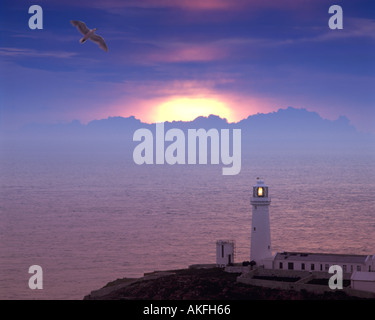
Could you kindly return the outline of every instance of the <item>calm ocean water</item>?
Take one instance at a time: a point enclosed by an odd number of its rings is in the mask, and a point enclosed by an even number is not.
[[[0,299],[81,299],[87,294],[118,278],[141,276],[144,272],[186,267],[193,263],[215,263],[215,242],[219,239],[232,239],[236,241],[236,262],[249,261],[251,219],[250,194],[256,177],[261,176],[269,186],[272,202],[270,209],[272,251],[300,251],[363,254],[375,254],[375,157],[361,154],[331,155],[304,154],[294,155],[287,154],[251,155],[244,159],[241,173],[236,176],[221,176],[221,165],[209,166],[136,166],[122,152],[109,154],[89,149],[63,152],[48,148],[23,150],[3,147],[1,158],[0,202],[1,222],[0,263]],[[28,267],[34,264],[41,265],[44,273],[44,290],[30,290],[28,286]]]

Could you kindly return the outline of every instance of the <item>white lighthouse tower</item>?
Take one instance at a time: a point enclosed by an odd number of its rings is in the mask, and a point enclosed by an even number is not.
[[[252,218],[251,241],[250,261],[254,260],[257,265],[265,265],[272,258],[270,229],[269,210],[269,206],[271,202],[268,192],[268,186],[264,184],[264,182],[258,178],[255,186],[253,186],[253,193],[250,202],[252,206]]]

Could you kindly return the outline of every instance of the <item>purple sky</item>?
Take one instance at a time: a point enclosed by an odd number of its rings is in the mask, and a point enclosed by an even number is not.
[[[352,1],[302,0],[269,1],[265,0],[187,0],[71,1],[20,1],[2,2],[0,13],[0,128],[12,129],[31,122],[53,123],[68,122],[77,119],[84,123],[94,119],[134,115],[144,121],[153,121],[162,106],[168,106],[164,111],[177,119],[187,108],[205,111],[210,106],[220,116],[236,121],[258,112],[265,113],[290,106],[318,112],[321,116],[333,120],[344,114],[360,131],[375,132],[375,3],[367,0]],[[105,38],[109,48],[108,54],[91,42],[80,45],[81,34],[69,23],[71,19],[84,21],[91,28],[98,28],[97,33]],[[328,8],[335,3],[341,5],[344,12],[344,30],[330,30],[328,26]],[[43,7],[43,30],[30,30],[28,8],[32,3]],[[188,104],[178,109],[182,101]]]

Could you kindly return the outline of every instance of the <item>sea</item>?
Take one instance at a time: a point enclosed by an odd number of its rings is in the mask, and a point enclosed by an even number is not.
[[[223,176],[221,165],[137,165],[132,161],[131,152],[120,147],[106,149],[95,145],[70,147],[68,142],[63,148],[52,142],[44,144],[7,142],[1,145],[0,168],[0,300],[26,299],[82,300],[84,296],[118,278],[140,277],[147,272],[185,268],[192,264],[215,263],[216,240],[235,240],[235,262],[249,261],[250,250],[251,214],[250,197],[258,176],[268,185],[271,198],[270,215],[272,246],[272,252],[297,251],[324,253],[375,254],[375,153],[351,152],[281,152],[249,150],[242,158],[242,169],[239,175]],[[43,289],[30,289],[28,284],[31,275],[28,268],[33,265],[40,265],[43,271]]]

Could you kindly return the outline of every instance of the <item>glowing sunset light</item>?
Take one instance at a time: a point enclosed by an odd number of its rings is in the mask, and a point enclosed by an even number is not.
[[[155,111],[154,120],[155,122],[174,121],[191,121],[200,116],[204,116],[215,115],[225,118],[229,121],[231,120],[232,113],[230,109],[222,102],[214,99],[206,98],[197,98],[177,97],[179,98],[174,98],[157,106]]]

